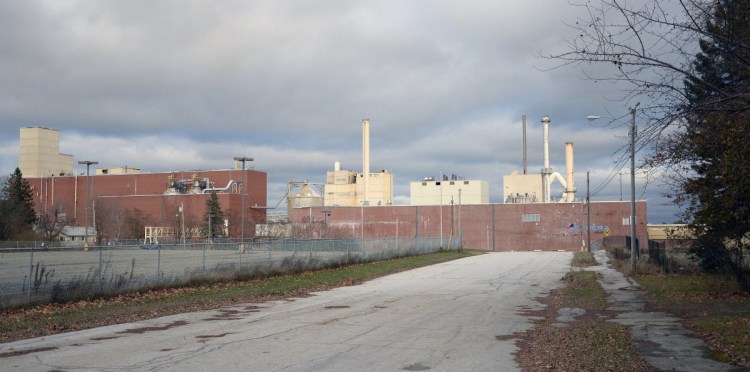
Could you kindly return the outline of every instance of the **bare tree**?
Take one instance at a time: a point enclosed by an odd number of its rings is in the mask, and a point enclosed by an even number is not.
[[[719,35],[705,25],[715,16],[716,2],[704,0],[645,1],[637,5],[618,0],[604,0],[599,2],[574,3],[570,4],[585,9],[586,17],[577,19],[571,26],[576,30],[577,35],[573,40],[569,40],[565,51],[541,56],[556,61],[555,68],[572,65],[583,67],[587,77],[594,82],[615,82],[621,89],[621,99],[626,107],[640,103],[638,117],[639,129],[637,142],[639,150],[649,145],[657,152],[664,138],[665,131],[684,130],[686,117],[701,110],[723,110],[715,104],[721,101],[741,101],[745,104],[731,110],[748,110],[750,103],[746,94],[723,90],[696,72],[694,63],[702,39],[713,38],[730,43],[739,42],[739,47],[746,50],[750,47],[745,40],[730,40],[724,35]],[[686,80],[694,81],[716,90],[717,94],[716,100],[699,104],[691,103],[685,91]],[[650,165],[671,165],[684,160],[661,155],[657,162]],[[750,62],[738,54],[736,63],[750,67]],[[588,71],[585,66],[593,66]]]
[[[50,242],[58,240],[63,229],[69,222],[67,215],[64,211],[63,205],[57,204],[44,210],[38,215],[37,224],[37,230],[42,236],[43,240]]]

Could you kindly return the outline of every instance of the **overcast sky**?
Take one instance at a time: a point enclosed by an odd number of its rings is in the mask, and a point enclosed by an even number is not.
[[[289,178],[321,183],[338,160],[344,169],[361,171],[361,119],[371,120],[371,170],[388,169],[394,174],[395,203],[409,204],[409,183],[442,173],[489,181],[492,202],[502,202],[502,176],[522,167],[522,115],[527,114],[528,172],[538,173],[543,166],[541,117],[551,116],[550,139],[551,165],[556,172],[565,173],[564,142],[574,142],[577,196],[586,196],[586,171],[591,171],[591,189],[597,189],[616,168],[613,152],[627,144],[627,124],[606,126],[609,120],[588,123],[587,115],[627,115],[620,86],[587,80],[581,67],[552,68],[555,62],[539,58],[540,53],[562,52],[575,31],[569,27],[583,11],[565,1],[536,0],[506,1],[63,1],[0,2],[0,173],[9,175],[18,164],[19,127],[42,126],[61,130],[61,152],[74,155],[75,160],[96,160],[104,167],[133,167],[148,171],[225,169],[233,166],[233,156],[253,156],[253,167],[268,174],[268,205],[279,203]],[[676,211],[658,183],[645,184],[639,176],[637,196],[648,199],[649,223],[673,222]],[[617,176],[591,200],[620,200],[620,176]],[[629,199],[629,176],[622,176],[624,197]]]

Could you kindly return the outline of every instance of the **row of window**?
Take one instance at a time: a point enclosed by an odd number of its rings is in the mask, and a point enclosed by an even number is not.
[[[471,181],[465,180],[463,182],[464,185],[469,185]],[[422,186],[427,186],[428,184],[428,182],[427,181],[423,181],[422,184]],[[442,182],[438,181],[434,183],[436,186],[440,186]],[[450,186],[451,185],[455,185],[455,182],[457,181],[449,181]]]

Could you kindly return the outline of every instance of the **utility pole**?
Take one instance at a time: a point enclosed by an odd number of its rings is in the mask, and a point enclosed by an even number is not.
[[[637,254],[636,241],[636,214],[635,191],[635,142],[637,133],[636,118],[636,110],[639,104],[638,102],[634,107],[630,109],[631,113],[631,129],[630,131],[631,137],[630,147],[631,163],[631,218],[630,222],[631,226],[631,240],[630,244],[631,254],[631,266],[632,274],[635,275],[637,266],[636,265]]]

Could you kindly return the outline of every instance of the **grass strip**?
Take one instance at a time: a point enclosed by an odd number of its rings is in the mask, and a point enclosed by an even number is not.
[[[547,305],[543,320],[539,320],[534,328],[522,334],[518,343],[519,349],[516,355],[516,360],[523,370],[539,371],[544,370],[574,371],[608,371],[627,370],[648,371],[653,370],[642,359],[631,343],[627,327],[606,320],[612,317],[605,311],[607,304],[607,294],[598,282],[596,271],[570,271],[563,279],[564,285],[551,293],[549,297],[540,300]],[[582,308],[585,312],[570,322],[560,323],[557,318],[561,308]],[[594,259],[589,252],[577,252],[574,257],[573,264],[589,262]]]
[[[587,311],[603,311],[607,306],[607,294],[597,281],[597,273],[592,271],[577,271],[568,273],[564,279],[567,285],[563,288],[562,303],[562,307],[573,307],[582,308]]]
[[[735,280],[727,275],[713,274],[692,270],[680,270],[670,273],[663,273],[661,269],[649,264],[644,258],[638,261],[638,273],[632,277],[648,294],[654,308],[686,319],[685,324],[709,345],[711,358],[723,362],[731,362],[750,370],[750,294],[741,292]],[[618,270],[628,274],[630,265],[628,257],[621,259],[613,259],[613,267],[624,267]]]
[[[204,284],[195,283],[190,287],[161,289],[118,296],[112,298],[88,300],[62,304],[46,304],[27,309],[8,309],[0,312],[0,343],[58,333],[153,318],[185,312],[207,310],[239,303],[255,303],[275,299],[304,296],[311,292],[360,283],[385,275],[480,254],[479,251],[464,250],[460,252],[450,251],[393,259],[384,261],[355,264],[331,269],[273,276],[254,280]]]
[[[589,252],[576,252],[573,259],[571,264],[574,266],[581,267],[594,266],[598,265],[594,257],[593,253]]]
[[[649,294],[656,307],[663,311],[677,315],[687,320],[686,324],[698,334],[709,345],[711,357],[717,361],[732,362],[750,369],[750,294],[742,293],[733,279],[723,275],[715,275],[704,273],[678,274],[636,274],[635,279]]]

